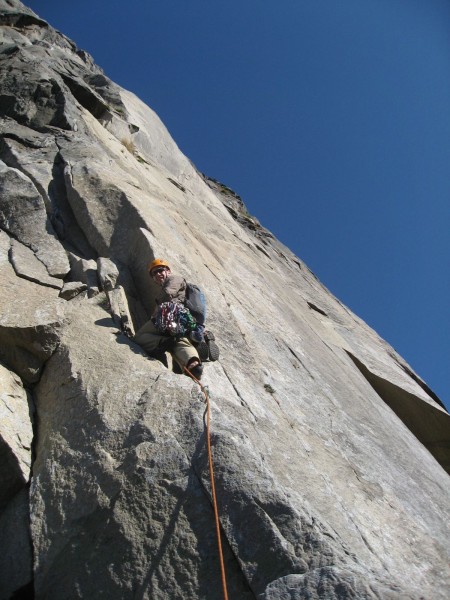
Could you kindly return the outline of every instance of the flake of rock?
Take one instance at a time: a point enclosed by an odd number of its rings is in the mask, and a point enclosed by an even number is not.
[[[9,368],[14,371],[27,383],[32,383],[38,380],[43,366],[58,345],[58,331],[62,321],[65,302],[57,298],[59,290],[31,282],[16,275],[8,258],[11,245],[11,241],[8,235],[0,229],[0,275],[2,283],[0,287],[0,305],[2,309],[0,316],[0,360]]]
[[[110,306],[111,313],[114,321],[119,329],[127,335],[128,337],[133,338],[135,334],[133,323],[130,315],[130,311],[125,291],[122,286],[118,286],[106,292]]]
[[[70,282],[66,282],[63,287],[59,295],[59,297],[65,300],[70,300],[74,298],[80,294],[84,291],[88,289],[87,284],[79,281],[72,281]]]
[[[21,171],[32,180],[43,199],[47,211],[50,215],[53,210],[52,203],[49,192],[53,184],[54,172],[54,165],[58,149],[53,135],[40,134],[28,128],[18,126],[13,120],[9,119],[0,124],[4,136],[1,143],[1,151],[0,158],[9,166]]]
[[[97,261],[98,273],[102,289],[105,290],[111,290],[116,287],[117,282],[119,275],[119,271],[115,263],[109,259],[104,257],[99,257]]]
[[[99,282],[97,270],[97,263],[93,260],[86,260],[77,256],[70,252],[69,257],[71,268],[71,278],[76,281],[81,281],[87,285],[89,297],[93,297],[99,293]]]
[[[0,160],[0,227],[32,250],[46,267],[49,274],[56,277],[63,277],[69,272],[69,264],[65,251],[57,239],[47,216],[43,199],[30,179],[17,169],[8,167]]]
[[[18,276],[39,284],[61,290],[63,286],[62,280],[49,275],[43,263],[38,260],[31,249],[14,239],[11,242],[10,259],[15,271]]]

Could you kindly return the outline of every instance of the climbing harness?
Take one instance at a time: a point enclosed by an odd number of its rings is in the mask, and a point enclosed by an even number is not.
[[[201,383],[190,371],[187,367],[183,367],[183,370],[192,378],[194,382],[198,384],[205,398],[207,419],[206,422],[206,437],[211,488],[216,530],[219,557],[221,572],[222,584],[224,600],[228,600],[227,584],[221,539],[219,515],[217,501],[215,486],[214,473],[211,446],[210,424],[211,418],[210,401],[208,388]]]
[[[173,336],[183,336],[195,329],[196,325],[195,320],[188,309],[180,303],[168,302],[163,302],[158,308],[158,310],[153,320],[156,327],[161,333]]]

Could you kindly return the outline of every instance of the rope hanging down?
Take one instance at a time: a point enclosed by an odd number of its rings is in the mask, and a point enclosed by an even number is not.
[[[207,409],[206,437],[207,445],[209,468],[213,506],[215,519],[216,531],[220,564],[224,600],[228,600],[227,584],[221,539],[219,515],[216,495],[214,475],[211,446],[210,423],[211,419],[210,402],[208,391],[206,387],[191,373],[187,367],[183,367],[184,371],[198,384],[205,398]]]

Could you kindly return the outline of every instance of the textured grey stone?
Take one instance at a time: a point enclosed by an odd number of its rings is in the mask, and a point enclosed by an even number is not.
[[[9,503],[5,510],[0,513],[0,547],[2,551],[0,555],[0,600],[10,600],[13,593],[25,586],[32,584],[33,578],[33,562],[29,520],[29,506],[28,489],[22,488]]]
[[[33,410],[33,405],[18,376],[8,370],[0,364],[0,512],[11,499],[29,480],[31,472],[31,450],[33,438],[32,416]]]
[[[97,261],[84,259],[70,252],[69,258],[71,269],[70,275],[73,280],[85,283],[88,290],[89,297],[95,296],[99,291],[99,282],[97,270]]]
[[[63,287],[59,295],[62,298],[66,300],[70,300],[74,298],[87,289],[87,284],[82,282],[76,281],[71,282],[66,282]]]
[[[103,257],[99,257],[97,261],[98,273],[102,289],[107,291],[111,290],[116,287],[117,282],[119,277],[119,272],[118,268],[114,262],[109,259]]]
[[[59,349],[50,360],[45,373],[36,389],[39,436],[32,488],[32,531],[35,553],[35,583],[37,597],[60,598],[67,589],[77,589],[81,597],[93,597],[101,590],[108,590],[108,597],[117,598],[132,596],[158,598],[204,597],[219,598],[219,594],[210,588],[208,572],[217,570],[212,512],[208,496],[191,464],[191,453],[204,454],[202,448],[195,448],[202,433],[203,404],[197,390],[188,379],[170,374],[157,362],[150,361],[123,339],[121,344],[110,343],[116,337],[113,321],[105,322],[106,313],[92,304],[71,307]],[[236,597],[251,598],[233,555],[227,550],[227,559],[233,574],[231,589]],[[172,569],[175,555],[178,565],[173,577],[165,577]],[[91,368],[92,360],[98,364],[94,373]],[[206,468],[203,454],[202,471]]]
[[[48,220],[43,199],[30,179],[18,170],[7,166],[0,160],[0,227],[32,250],[40,261],[46,266],[49,274],[58,277],[64,277],[69,271],[68,260],[64,250],[54,234],[53,228]]]
[[[306,598],[313,600],[325,599],[330,600],[337,600],[341,598],[368,599],[373,599],[381,597],[386,600],[397,600],[403,596],[399,588],[384,586],[378,582],[375,586],[378,591],[374,592],[371,588],[375,583],[365,576],[359,577],[353,571],[346,571],[333,566],[316,569],[305,575],[290,575],[271,582],[263,595],[257,597],[261,600],[302,600]]]
[[[17,275],[24,278],[39,284],[58,289],[60,290],[63,286],[62,280],[55,277],[51,277],[44,265],[37,259],[35,254],[26,246],[14,239],[11,241],[10,260]]]
[[[62,322],[65,302],[57,298],[59,290],[37,284],[17,276],[8,258],[11,242],[9,236],[0,229],[0,275],[2,283],[0,287],[0,305],[2,309],[0,316],[0,360],[9,368],[17,373],[25,382],[30,383],[36,382],[46,361],[51,355],[58,345],[58,330]]]
[[[130,338],[134,337],[135,333],[133,323],[130,314],[130,310],[125,292],[122,286],[117,286],[117,287],[106,292],[110,307],[110,310],[114,321],[120,330],[124,332]]]
[[[0,0],[0,30],[8,52],[0,57],[3,179],[17,182],[0,201],[7,226],[0,233],[0,360],[34,388],[37,422],[30,506],[36,598],[89,597],[214,600],[222,597],[205,442],[203,397],[187,377],[173,374],[118,331],[121,310],[110,310],[104,294],[78,294],[69,302],[58,297],[59,291],[16,276],[9,259],[15,238],[39,255],[52,255],[53,242],[71,261],[64,289],[79,281],[95,292],[101,284],[123,293],[136,329],[151,315],[156,290],[145,267],[154,257],[165,257],[176,271],[206,290],[209,326],[221,347],[220,361],[206,364],[203,379],[210,391],[212,410],[212,445],[230,598],[267,600],[309,598],[446,599],[450,581],[450,518],[449,495],[450,417],[432,391],[386,342],[328,292],[302,261],[264,229],[229,188],[200,175],[180,151],[157,116],[134,95],[114,85],[85,53],[17,2]],[[30,206],[43,229],[52,224],[52,235],[32,237]]]

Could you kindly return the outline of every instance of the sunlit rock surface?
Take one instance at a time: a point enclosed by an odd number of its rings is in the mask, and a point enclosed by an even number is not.
[[[36,598],[220,599],[222,594],[205,443],[204,401],[197,385],[151,359],[119,329],[123,324],[110,305],[108,293],[115,285],[125,292],[134,330],[144,323],[151,311],[154,294],[145,267],[154,256],[167,258],[175,270],[206,290],[209,325],[221,347],[220,361],[206,364],[203,380],[211,392],[212,442],[229,598],[270,600],[310,598],[447,599],[450,586],[450,482],[450,416],[430,389],[386,342],[328,292],[301,260],[280,243],[247,212],[241,199],[231,189],[199,173],[180,151],[157,116],[134,95],[111,82],[87,54],[16,0],[0,0],[0,229],[0,411],[1,528],[7,543],[7,555],[0,562],[0,599],[33,586]]]

